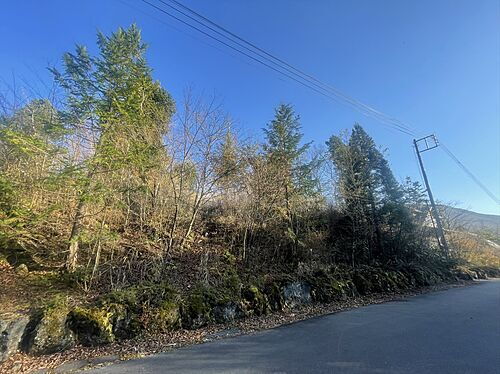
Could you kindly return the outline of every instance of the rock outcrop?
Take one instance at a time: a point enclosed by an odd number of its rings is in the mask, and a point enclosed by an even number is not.
[[[75,334],[69,328],[67,324],[67,317],[70,309],[65,299],[57,299],[49,305],[36,313],[32,318],[27,327],[25,340],[23,343],[24,348],[28,353],[36,355],[50,354],[63,351],[75,345]]]
[[[113,333],[113,327],[111,321],[112,313],[104,309],[93,307],[87,308],[77,307],[69,314],[69,325],[76,334],[78,342],[85,346],[96,346],[111,343],[115,340],[115,336]]]
[[[298,281],[289,283],[283,286],[283,296],[286,307],[292,308],[303,304],[307,304],[311,303],[311,286],[306,282]]]
[[[237,319],[242,317],[243,315],[240,305],[234,302],[229,302],[224,304],[215,306],[213,310],[214,318],[216,323],[224,323],[231,322]]]
[[[22,316],[17,318],[7,319],[0,319],[0,362],[4,361],[11,355],[17,351],[20,347],[21,342],[27,325],[30,319],[26,316]]]

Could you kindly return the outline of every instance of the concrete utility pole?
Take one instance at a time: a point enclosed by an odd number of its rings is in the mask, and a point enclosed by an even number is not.
[[[424,181],[431,205],[432,214],[433,214],[436,224],[438,243],[441,249],[448,255],[449,251],[442,224],[437,207],[434,200],[432,192],[430,187],[425,169],[422,160],[421,153],[432,149],[438,147],[439,143],[435,135],[431,135],[418,139],[413,140],[419,163],[423,176]],[[422,149],[419,149],[419,144],[423,145]]]

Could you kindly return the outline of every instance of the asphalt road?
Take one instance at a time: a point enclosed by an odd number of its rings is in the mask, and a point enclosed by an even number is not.
[[[91,370],[90,373],[299,373],[412,373],[453,374],[466,373],[477,374],[500,373],[500,280],[480,282],[472,286],[431,293],[398,301],[364,307],[353,310],[320,317],[249,335],[226,339],[181,349],[136,360],[126,361],[97,370]]]

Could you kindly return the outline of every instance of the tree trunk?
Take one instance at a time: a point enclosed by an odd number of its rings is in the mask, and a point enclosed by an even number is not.
[[[66,261],[66,270],[70,273],[74,272],[76,269],[78,254],[79,245],[78,238],[79,232],[80,234],[81,221],[83,217],[84,203],[83,198],[84,197],[80,196],[77,206],[75,215],[73,221],[72,228],[69,240],[68,249],[68,253]]]
[[[192,230],[199,210],[202,202],[203,197],[202,193],[195,203],[193,209],[189,224],[187,229],[184,235],[181,240],[180,244],[180,248],[183,248],[186,241],[190,234]]]
[[[171,250],[173,246],[174,242],[174,237],[177,226],[178,219],[179,205],[177,201],[175,205],[175,210],[172,224],[170,232],[170,237],[168,242],[167,249],[165,254],[167,255]]]
[[[370,193],[372,219],[375,227],[376,243],[377,254],[381,256],[383,251],[382,244],[382,240],[379,221],[378,218],[376,211],[375,203],[373,195],[373,193]]]

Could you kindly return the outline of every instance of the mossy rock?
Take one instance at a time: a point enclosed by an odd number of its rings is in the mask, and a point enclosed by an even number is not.
[[[140,306],[138,294],[136,287],[130,287],[130,288],[119,290],[113,291],[107,294],[100,298],[98,304],[102,306],[111,305],[121,305],[129,309],[133,309],[138,311]]]
[[[69,322],[72,330],[76,333],[78,340],[82,345],[89,346],[108,344],[115,340],[115,336],[113,333],[112,317],[113,313],[103,308],[92,307],[88,308],[77,307],[70,313]]]
[[[158,312],[158,320],[161,324],[163,328],[167,330],[171,330],[176,329],[180,327],[180,307],[178,302],[172,301],[165,301],[161,306],[157,308]]]
[[[216,323],[226,323],[231,322],[237,319],[245,316],[242,305],[241,303],[229,302],[224,304],[218,305],[213,308],[212,312]]]
[[[27,275],[29,272],[29,270],[26,264],[22,263],[18,265],[17,265],[15,269],[16,273],[19,275]]]
[[[233,276],[226,277],[218,288],[199,284],[193,290],[181,303],[181,322],[183,327],[190,329],[195,329],[207,325],[216,321],[216,313],[220,322],[225,322],[220,316],[225,306],[232,305],[236,305],[235,318],[239,317],[243,310],[240,293],[241,285],[239,278],[234,273]]]
[[[119,339],[128,339],[137,336],[144,327],[139,314],[127,305],[113,303],[109,303],[101,308],[109,313],[109,320],[112,326],[112,331],[115,337]]]
[[[262,315],[267,314],[271,310],[268,299],[266,295],[260,291],[258,287],[254,285],[250,285],[243,290],[242,294],[243,300],[242,304],[244,308],[246,314]]]
[[[139,334],[142,329],[166,331],[178,328],[180,324],[180,295],[169,284],[165,283],[155,284],[151,282],[142,284],[114,291],[100,298],[97,303],[98,307],[110,313],[109,319],[112,325],[112,331],[116,338],[122,339],[131,338]]]
[[[483,280],[487,279],[487,274],[481,269],[470,269],[476,273],[477,279],[481,279]]]
[[[34,259],[32,254],[27,250],[20,248],[11,248],[4,254],[8,262],[11,266],[16,267],[22,264],[24,264],[28,267],[30,271],[34,271],[43,270],[43,267]]]
[[[103,296],[99,299],[98,304],[104,306],[108,304],[120,304],[139,313],[142,307],[159,307],[165,300],[169,300],[178,297],[178,293],[167,283],[152,283],[148,282],[142,284],[118,290],[113,291]]]
[[[227,302],[236,300],[240,298],[241,291],[242,287],[241,281],[239,277],[234,268],[232,268],[224,274],[224,278],[222,286],[220,289],[224,298],[228,299]]]
[[[265,284],[263,288],[264,293],[267,298],[267,300],[269,307],[272,311],[281,311],[285,308],[285,303],[282,292],[281,293],[281,288],[279,283],[275,281],[270,281]]]
[[[35,312],[28,326],[26,336],[26,340],[23,345],[28,353],[36,355],[49,354],[63,351],[75,345],[75,334],[68,328],[67,323],[68,314],[70,309],[66,298],[62,297],[57,297],[44,308]]]
[[[453,273],[456,279],[459,280],[474,280],[477,275],[471,271],[466,267],[459,267],[455,269],[454,269]]]
[[[189,295],[185,301],[183,302],[181,310],[182,326],[189,329],[194,329],[202,327],[213,321],[212,310],[212,296],[203,290],[197,290]]]
[[[177,329],[181,327],[181,319],[180,306],[178,302],[174,301],[167,301],[169,300],[163,302],[160,306],[147,311],[143,317],[144,323],[146,328],[153,331],[171,331]]]

